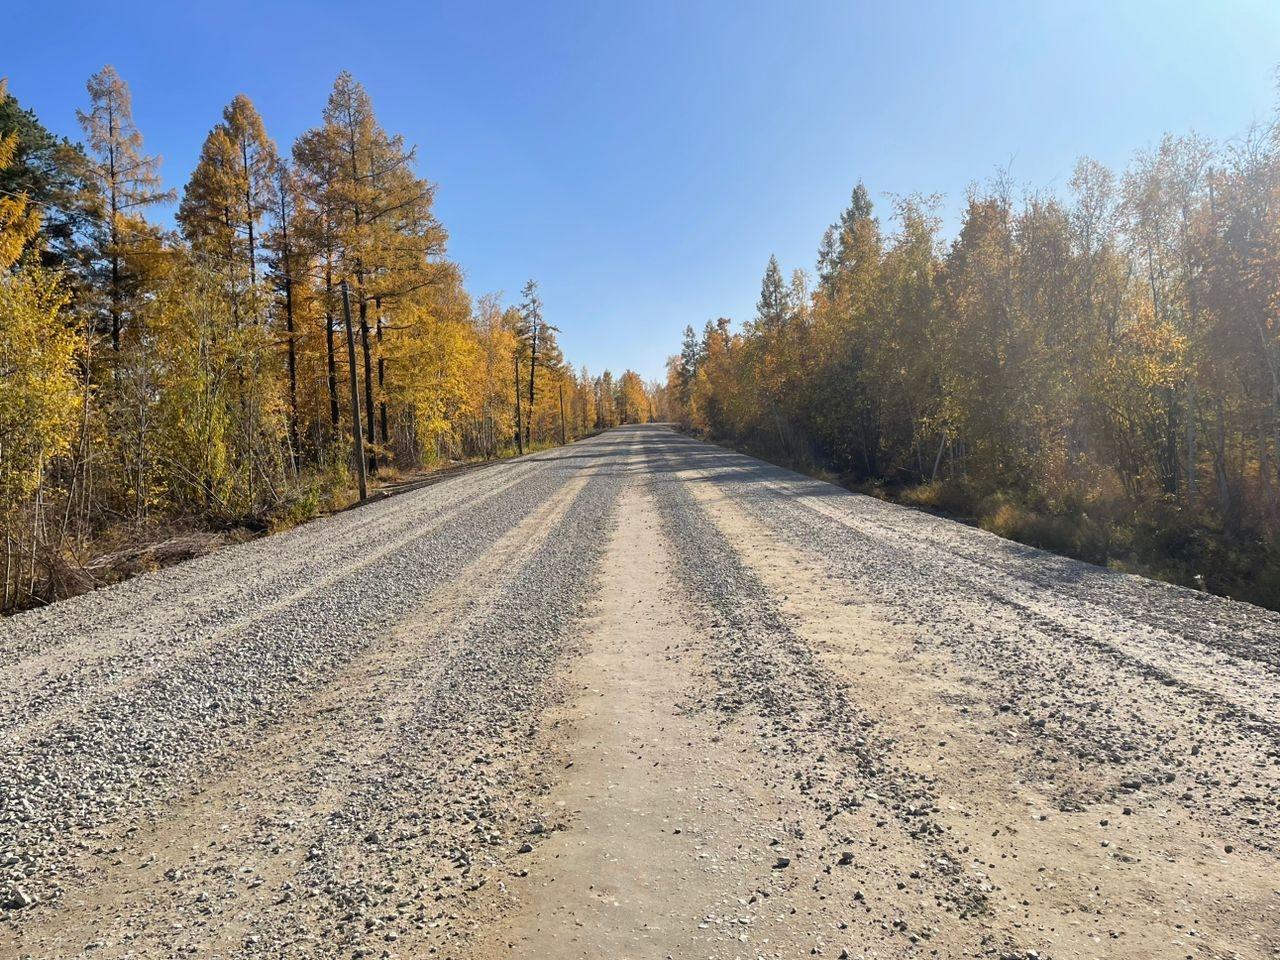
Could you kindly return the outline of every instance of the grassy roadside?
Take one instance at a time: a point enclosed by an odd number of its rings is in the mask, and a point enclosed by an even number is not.
[[[85,593],[208,554],[229,546],[291,529],[316,519],[412,490],[520,456],[513,445],[492,458],[443,459],[409,472],[385,467],[369,477],[369,496],[362,502],[345,462],[311,468],[280,502],[261,515],[216,521],[205,518],[164,517],[140,523],[124,522],[104,528],[86,542],[56,550],[48,548],[40,560],[43,589],[34,601],[24,604],[0,617]],[[525,457],[560,446],[557,441],[542,441],[529,445]],[[594,435],[597,431],[567,441],[571,444]]]
[[[747,446],[712,440],[716,444],[845,488],[984,529],[1006,539],[1107,568],[1168,582],[1280,611],[1280,544],[1199,520],[1175,500],[1157,500],[1136,509],[1117,496],[1074,501],[1068,499],[1055,504],[1002,491],[981,491],[964,483],[948,480],[912,484],[860,483],[809,463],[798,463]]]

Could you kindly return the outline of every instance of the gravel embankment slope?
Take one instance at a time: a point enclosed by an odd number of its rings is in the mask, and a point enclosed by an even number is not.
[[[347,957],[646,956],[705,957],[1277,957],[1280,951],[1280,616],[1051,556],[948,521],[872,500],[655,427],[634,427],[416,491],[0,623],[0,957]]]

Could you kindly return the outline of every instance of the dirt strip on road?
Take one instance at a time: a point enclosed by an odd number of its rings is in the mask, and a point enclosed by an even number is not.
[[[582,653],[569,674],[571,700],[545,720],[544,736],[568,758],[551,796],[558,813],[553,836],[530,857],[528,878],[512,889],[519,906],[493,932],[480,957],[525,956],[561,960],[607,957],[703,957],[735,955],[752,943],[784,957],[807,954],[814,941],[807,923],[797,924],[786,894],[793,884],[778,860],[789,847],[788,809],[765,787],[752,744],[729,731],[709,731],[701,713],[691,707],[707,688],[700,636],[689,631],[692,618],[671,575],[671,554],[649,495],[640,489],[622,499],[618,531],[602,563],[601,578],[608,585],[586,622]]]

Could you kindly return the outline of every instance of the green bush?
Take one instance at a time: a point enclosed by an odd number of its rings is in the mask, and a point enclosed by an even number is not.
[[[980,517],[981,526],[1009,539],[1099,565],[1106,565],[1112,557],[1112,543],[1110,524],[1091,516],[1081,509],[1062,513],[1051,513],[1023,504],[1004,500],[993,508],[989,504]]]
[[[350,470],[344,458],[330,458],[303,472],[272,511],[269,521],[272,528],[279,529],[297,525],[323,513],[349,505],[356,499]]]

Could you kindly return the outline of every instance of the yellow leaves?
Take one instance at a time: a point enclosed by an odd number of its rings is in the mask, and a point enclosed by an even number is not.
[[[248,244],[252,236],[255,246],[261,246],[260,224],[274,204],[274,181],[278,160],[275,146],[266,134],[262,120],[250,100],[238,94],[224,110],[224,119],[211,130],[202,147],[200,158],[185,190],[177,217],[187,238],[195,248],[210,251],[222,257],[238,257],[246,261],[242,269],[247,283],[258,250]]]
[[[0,194],[0,271],[9,269],[21,256],[27,245],[38,233],[40,225],[38,213],[24,195],[16,197]],[[0,172],[12,164],[17,145],[18,138],[16,133],[0,138]],[[0,79],[0,98],[4,97],[4,83]]]
[[[1120,332],[1118,339],[1118,349],[1110,354],[1109,361],[1113,367],[1121,365],[1127,368],[1128,375],[1138,384],[1147,388],[1171,388],[1182,382],[1188,374],[1187,338],[1168,323],[1156,320],[1149,312],[1139,315],[1130,326]]]
[[[160,190],[159,159],[141,153],[142,138],[132,118],[131,96],[128,87],[112,66],[108,65],[88,80],[87,88],[90,98],[90,111],[76,111],[85,134],[87,146],[94,159],[89,171],[109,212],[133,211],[135,217],[144,206],[172,199],[172,192]]]
[[[72,361],[76,342],[60,315],[68,299],[55,274],[31,264],[15,273],[7,273],[40,229],[40,219],[25,197],[0,196],[0,507],[8,507],[37,487],[42,463],[68,446],[76,409],[76,382],[73,377]],[[12,164],[18,134],[0,138],[0,171]],[[4,83],[0,80],[0,96],[4,96]]]
[[[38,483],[42,463],[65,451],[73,435],[77,401],[73,359],[75,338],[64,322],[62,311],[68,299],[55,274],[36,266],[30,266],[0,279],[0,507],[6,508],[33,491]]]
[[[406,304],[387,316],[390,328],[380,351],[386,362],[386,393],[395,408],[410,412],[419,439],[458,438],[463,423],[481,420],[494,391],[504,397],[510,393],[509,357],[514,337],[495,322],[483,332],[471,324],[466,316],[456,316],[452,301],[441,304],[422,302]]]
[[[623,374],[620,380],[620,412],[623,422],[635,423],[649,421],[652,411],[644,384],[638,374],[628,369]]]

